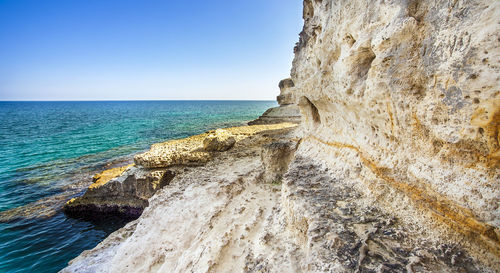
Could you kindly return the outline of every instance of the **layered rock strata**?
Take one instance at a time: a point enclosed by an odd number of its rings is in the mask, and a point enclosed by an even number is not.
[[[280,94],[277,98],[278,107],[274,107],[267,110],[257,119],[252,121],[248,123],[249,125],[268,124],[287,122],[300,123],[301,119],[299,107],[295,102],[294,96],[292,91],[294,86],[292,79],[285,79],[279,82]]]

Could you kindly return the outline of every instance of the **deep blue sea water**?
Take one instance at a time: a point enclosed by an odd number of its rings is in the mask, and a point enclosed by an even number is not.
[[[133,154],[147,149],[153,143],[200,133],[216,128],[241,125],[256,118],[268,108],[277,105],[274,101],[114,101],[110,102],[0,102],[0,212],[10,217],[0,223],[0,272],[56,272],[66,266],[67,262],[87,249],[93,248],[109,234],[125,223],[113,218],[103,222],[89,222],[78,219],[67,218],[60,210],[61,204],[72,194],[81,190],[82,184],[88,184],[93,173],[113,164],[119,164],[130,160]]]

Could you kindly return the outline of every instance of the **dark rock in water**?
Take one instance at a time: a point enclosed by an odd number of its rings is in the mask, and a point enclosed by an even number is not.
[[[130,220],[134,220],[138,218],[142,213],[144,209],[147,205],[143,207],[134,207],[118,205],[109,205],[101,204],[103,205],[93,204],[81,204],[74,206],[64,206],[63,210],[66,215],[76,218],[81,218],[91,220],[95,220],[104,219],[115,216],[121,219]]]
[[[0,223],[4,223],[14,221],[20,219],[47,219],[53,217],[61,211],[61,207],[70,199],[73,197],[82,195],[89,186],[94,187],[99,184],[95,182],[99,181],[101,183],[105,178],[111,174],[110,170],[118,170],[117,166],[122,166],[125,164],[130,164],[131,162],[130,158],[123,158],[119,159],[115,159],[102,165],[94,166],[88,166],[80,170],[75,174],[71,174],[64,180],[71,181],[71,183],[66,183],[62,185],[54,187],[55,194],[44,197],[36,201],[24,205],[0,212]],[[95,175],[93,175],[96,171],[102,171]],[[90,179],[93,176],[93,182]]]
[[[83,196],[71,199],[64,205],[63,210],[68,216],[90,219],[98,219],[109,216],[117,216],[127,219],[134,219],[141,215],[144,208],[148,206],[148,198],[171,181],[175,175],[172,171],[161,169],[149,170],[128,165],[123,167],[115,168],[105,171],[94,176],[94,183],[87,190]]]

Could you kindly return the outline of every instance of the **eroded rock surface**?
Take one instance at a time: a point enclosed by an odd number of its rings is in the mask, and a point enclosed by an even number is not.
[[[294,125],[257,126],[257,128],[275,128],[249,134],[237,142],[234,148],[216,155],[206,165],[190,167],[177,175],[171,182],[149,199],[149,205],[144,211],[141,217],[114,233],[92,250],[83,252],[79,257],[73,260],[63,272],[236,272],[244,271],[251,272],[296,272],[301,270],[299,262],[304,254],[292,238],[288,236],[285,216],[280,207],[280,185],[263,183],[261,153],[262,146],[281,140],[295,141]],[[254,126],[234,128],[234,132],[255,132]]]
[[[95,181],[81,197],[73,198],[66,203],[63,208],[64,212],[68,215],[92,219],[106,217],[110,215],[114,215],[132,219],[139,217],[144,208],[148,206],[148,199],[158,190],[168,184],[175,175],[173,171],[164,169],[150,171],[131,165],[107,170],[94,176]]]
[[[154,195],[158,190],[169,184],[174,177],[183,172],[189,167],[202,165],[218,156],[220,152],[224,152],[235,146],[237,141],[244,147],[248,139],[258,134],[263,142],[268,138],[261,136],[274,130],[283,130],[297,125],[290,123],[279,124],[248,126],[220,129],[182,139],[153,144],[149,151],[135,156],[135,164],[106,170],[94,176],[94,183],[89,186],[87,190],[82,196],[70,199],[64,206],[63,210],[67,215],[92,219],[106,217],[110,215],[114,215],[130,219],[136,219],[149,204],[148,199]]]
[[[261,159],[263,166],[263,181],[266,183],[281,183],[283,175],[285,174],[288,169],[288,165],[289,165],[293,158],[297,143],[293,141],[285,141],[281,140],[267,144],[262,146],[261,155]]]
[[[489,270],[483,267],[457,243],[447,243],[432,240],[424,228],[413,225],[408,226],[393,214],[385,212],[378,204],[373,202],[356,188],[356,183],[337,177],[335,172],[320,160],[296,155],[283,181],[282,198],[282,206],[287,216],[288,226],[302,250],[308,254],[308,258],[301,261],[303,272],[481,272]],[[298,154],[302,154],[299,148]]]
[[[236,142],[227,152],[208,153],[203,147],[204,136],[183,148],[175,149],[168,143],[155,145],[149,153],[135,158],[137,163],[147,168],[169,167],[186,162],[168,154],[187,153],[189,166],[149,200],[149,205],[141,217],[111,235],[94,249],[83,253],[69,264],[66,272],[460,272],[500,272],[500,201],[499,145],[500,115],[500,36],[499,31],[500,1],[352,1],[304,0],[304,25],[296,47],[291,78],[281,82],[280,107],[269,111],[255,122],[273,122],[280,119],[266,118],[274,111],[299,106],[302,118],[300,128],[277,128],[246,134],[250,127],[230,128]]]
[[[205,138],[203,142],[203,146],[204,150],[209,151],[226,151],[233,147],[236,142],[235,138],[231,134],[231,133],[223,129],[217,129],[214,133],[209,135]]]
[[[176,140],[172,140],[162,143],[152,144],[150,151],[134,156],[134,162],[138,165],[147,168],[164,168],[177,165],[198,165],[206,163],[211,157],[210,153],[203,149],[203,141],[209,134],[204,134],[200,135],[197,135],[182,139]]]
[[[322,159],[336,178],[351,181],[358,191],[372,200],[374,206],[397,216],[408,225],[419,226],[436,238],[440,238],[447,242],[458,242],[476,258],[500,271],[500,209],[499,135],[500,99],[500,34],[499,29],[500,1],[323,1],[305,0],[304,5],[304,27],[297,45],[292,74],[294,96],[302,111],[304,135],[301,156]]]

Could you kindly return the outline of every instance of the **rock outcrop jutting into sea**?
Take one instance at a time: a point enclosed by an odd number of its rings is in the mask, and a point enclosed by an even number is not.
[[[64,212],[70,216],[83,218],[91,220],[105,218],[111,216],[116,216],[127,219],[137,219],[149,204],[148,199],[165,186],[178,174],[185,172],[189,168],[203,165],[217,156],[219,152],[227,151],[234,146],[236,142],[266,131],[287,128],[296,125],[289,123],[281,123],[276,125],[266,125],[235,127],[216,130],[182,139],[168,141],[154,144],[148,152],[139,154],[134,157],[135,164],[110,169],[94,175],[93,182],[82,196],[70,199],[63,207]]]
[[[280,106],[276,107],[270,108],[263,113],[259,118],[248,123],[249,125],[266,124],[271,124],[276,123],[287,122],[300,123],[301,119],[300,111],[298,106],[295,102],[294,95],[291,91],[294,86],[293,80],[289,78],[283,80],[279,82],[280,94],[277,98],[278,105]]]
[[[360,1],[304,0],[304,27],[296,46],[291,78],[281,82],[280,105],[298,105],[302,116],[301,125],[283,124],[256,126],[276,126],[254,130],[254,126],[230,129],[231,136],[215,132],[202,137],[195,136],[197,148],[186,154],[179,148],[169,150],[169,145],[155,144],[150,152],[136,157],[135,162],[145,168],[171,168],[165,162],[180,162],[182,166],[171,179],[149,199],[142,215],[111,235],[94,249],[84,252],[70,263],[64,272],[468,272],[500,272],[500,264],[500,1]],[[192,151],[199,152],[202,160],[192,164]],[[267,118],[262,116],[257,123],[266,123]],[[234,129],[253,133],[239,134]]]

